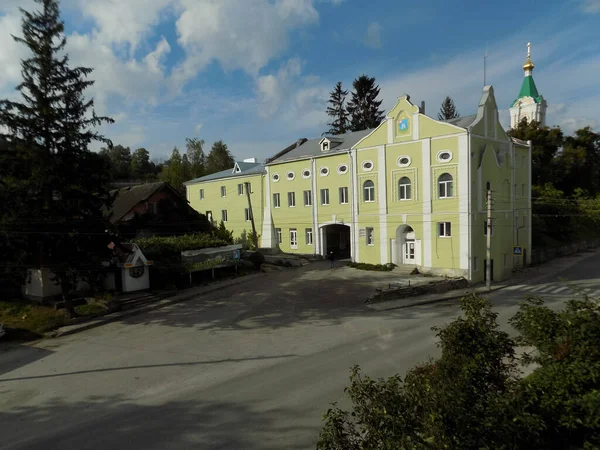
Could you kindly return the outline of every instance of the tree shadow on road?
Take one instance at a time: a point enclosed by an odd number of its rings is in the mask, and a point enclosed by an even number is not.
[[[69,403],[56,399],[40,405],[18,407],[8,411],[0,411],[0,421],[4,430],[0,446],[8,445],[12,449],[45,450],[49,448],[82,449],[182,449],[186,448],[203,449],[290,449],[313,448],[316,437],[314,425],[300,424],[295,419],[297,411],[274,409],[265,412],[254,410],[251,405],[216,401],[170,401],[158,404],[142,404],[118,396],[108,397],[95,396],[76,403]]]
[[[293,326],[297,324],[311,324],[321,326],[328,326],[338,324],[355,317],[373,316],[375,313],[365,305],[365,301],[383,281],[381,277],[369,277],[362,274],[344,279],[328,278],[328,272],[324,267],[316,266],[316,268],[271,274],[266,279],[261,278],[245,284],[225,288],[221,291],[167,307],[142,315],[123,319],[124,324],[149,324],[176,327],[191,327],[201,330],[235,330],[278,329]],[[421,314],[407,308],[401,315],[406,318],[419,318]],[[438,311],[430,308],[429,311]]]

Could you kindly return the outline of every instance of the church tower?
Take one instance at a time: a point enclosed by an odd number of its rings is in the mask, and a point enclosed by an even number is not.
[[[538,92],[535,83],[533,79],[532,72],[535,66],[531,60],[531,44],[527,43],[527,59],[523,66],[524,74],[524,79],[518,97],[511,106],[510,113],[511,128],[516,128],[519,122],[525,117],[528,122],[534,120],[541,123],[543,127],[545,123],[547,105],[546,101]]]

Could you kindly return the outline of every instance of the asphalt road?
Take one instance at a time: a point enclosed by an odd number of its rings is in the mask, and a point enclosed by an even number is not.
[[[280,313],[272,303],[271,310],[261,309],[260,320],[249,308],[239,310],[261,296],[247,289],[232,288],[195,302],[189,302],[68,337],[10,349],[0,349],[0,449],[72,448],[77,449],[180,449],[300,449],[314,448],[323,415],[331,401],[346,405],[343,393],[351,365],[358,364],[371,376],[386,376],[401,372],[438,353],[431,327],[449,322],[459,314],[458,300],[378,313],[359,306],[333,308],[327,313],[310,309],[293,310],[284,320],[272,320]],[[591,294],[600,293],[600,254],[586,253],[552,263],[541,277],[490,295],[505,330],[507,320],[516,312],[520,301],[529,293],[542,296],[555,309],[574,293],[562,278]]]

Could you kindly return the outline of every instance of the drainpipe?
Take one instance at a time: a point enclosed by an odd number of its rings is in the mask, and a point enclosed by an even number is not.
[[[350,222],[351,230],[351,241],[350,245],[351,259],[354,263],[356,259],[355,254],[356,250],[354,247],[356,240],[355,232],[356,234],[357,227],[355,223],[355,215],[354,200],[353,196],[354,190],[354,184],[355,182],[353,174],[353,169],[355,162],[352,157],[352,150],[347,151],[349,158],[350,162],[349,166],[350,178],[350,183],[348,197],[349,202],[350,200],[351,212]]]
[[[468,178],[469,182],[468,187],[468,252],[468,267],[469,281],[473,280],[472,279],[472,212],[472,168],[471,145],[471,134],[469,129],[467,129],[467,143],[468,173],[469,171]]]

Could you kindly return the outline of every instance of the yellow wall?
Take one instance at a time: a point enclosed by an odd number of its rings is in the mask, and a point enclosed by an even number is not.
[[[234,177],[198,183],[187,186],[189,203],[193,208],[203,214],[212,211],[213,222],[218,225],[222,218],[222,210],[227,210],[227,220],[225,224],[227,229],[233,231],[233,237],[240,237],[244,232],[248,235],[252,230],[251,222],[245,220],[245,208],[249,208],[246,194],[238,195],[238,184],[251,183],[251,200],[256,230],[260,236],[263,217],[263,183],[264,175],[257,175]],[[221,186],[226,186],[226,197],[221,197]],[[200,200],[199,195],[200,189],[204,189],[204,199]]]
[[[432,137],[444,135],[465,133],[463,129],[444,123],[438,121],[427,116],[421,115],[419,117],[419,137],[422,138]]]

